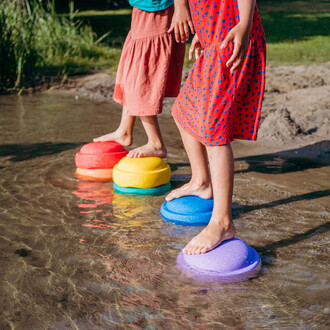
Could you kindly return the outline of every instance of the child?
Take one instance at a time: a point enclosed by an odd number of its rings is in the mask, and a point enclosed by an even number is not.
[[[198,254],[207,252],[215,247],[225,240],[231,239],[236,235],[231,213],[233,188],[234,161],[230,142],[235,139],[256,140],[265,83],[265,58],[266,52],[264,34],[257,8],[254,0],[223,0],[215,2],[208,0],[202,1],[190,0],[190,9],[196,32],[189,53],[190,60],[195,50],[196,61],[172,109],[172,114],[180,131],[192,168],[192,177],[189,183],[173,191],[166,197],[167,201],[186,195],[196,195],[206,199],[214,197],[214,206],[212,216],[208,225],[200,234],[191,240],[182,251],[188,254]],[[210,164],[211,180],[208,171],[207,156]]]
[[[123,49],[117,73],[114,93],[113,97],[115,101],[123,105],[121,121],[117,130],[109,134],[94,139],[94,141],[115,141],[125,146],[130,146],[132,142],[132,132],[136,117],[140,117],[148,138],[147,144],[129,152],[128,157],[154,156],[165,157],[167,152],[160,131],[157,116],[162,111],[163,97],[176,97],[180,91],[182,70],[185,50],[185,43],[189,36],[189,26],[193,34],[194,30],[187,6],[186,0],[176,0],[173,6],[174,0],[129,0],[133,7],[131,29],[126,39]]]

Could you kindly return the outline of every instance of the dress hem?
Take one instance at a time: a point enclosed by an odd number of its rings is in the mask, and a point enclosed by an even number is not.
[[[176,116],[172,113],[171,113],[173,118],[174,118],[176,123],[180,125],[181,128],[189,134],[206,147],[214,147],[229,144],[234,141],[236,140],[255,141],[257,140],[257,132],[255,132],[251,138],[247,137],[239,137],[235,135],[234,135],[232,139],[228,139],[228,141],[226,142],[222,142],[222,141],[217,144],[211,141],[209,143],[209,140],[202,139],[197,135],[190,129],[186,127],[185,129],[178,120]]]

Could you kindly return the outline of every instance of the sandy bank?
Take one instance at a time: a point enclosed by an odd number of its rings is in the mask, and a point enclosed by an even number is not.
[[[260,143],[265,147],[277,151],[304,147],[305,156],[310,156],[330,160],[329,140],[330,134],[330,68],[323,66],[282,66],[278,67],[268,66],[267,71],[266,89],[258,140],[258,144],[254,146],[257,150]],[[86,97],[97,102],[111,101],[116,77],[103,73],[96,74],[69,79],[65,84],[51,87],[51,92],[64,90],[76,97]],[[174,99],[167,99],[164,103],[163,116],[169,115]],[[183,75],[184,80],[190,70],[186,70]],[[304,146],[313,145],[310,149]]]

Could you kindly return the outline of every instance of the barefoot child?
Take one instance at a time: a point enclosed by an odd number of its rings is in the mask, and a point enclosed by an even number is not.
[[[123,105],[122,115],[120,124],[116,131],[94,139],[94,141],[115,141],[125,146],[130,146],[132,142],[132,132],[136,117],[140,117],[148,139],[147,144],[129,152],[128,157],[154,156],[165,157],[167,152],[160,131],[157,116],[162,111],[163,97],[176,97],[180,90],[182,70],[185,50],[185,43],[189,37],[189,26],[193,34],[194,30],[187,6],[186,0],[176,0],[173,6],[174,0],[129,0],[133,7],[131,29],[126,39],[123,49],[117,73],[114,93],[113,97],[115,101]]]
[[[264,34],[257,8],[254,0],[223,0],[215,2],[208,0],[202,1],[190,0],[190,9],[196,32],[189,53],[189,59],[195,51],[196,61],[173,107],[172,112],[178,127],[191,164],[192,172],[191,182],[173,191],[165,199],[170,200],[186,195],[196,195],[206,199],[214,197],[214,206],[212,216],[208,225],[200,234],[191,240],[182,251],[188,254],[198,254],[207,252],[215,247],[225,240],[231,239],[236,235],[231,213],[233,188],[234,160],[230,143],[235,139],[256,140],[265,83],[265,58],[266,52]],[[207,157],[210,165],[211,180],[209,175]]]

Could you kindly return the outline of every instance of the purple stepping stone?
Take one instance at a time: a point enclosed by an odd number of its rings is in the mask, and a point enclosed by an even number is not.
[[[182,251],[177,258],[177,267],[186,275],[198,280],[219,280],[225,282],[231,282],[242,281],[255,276],[259,271],[261,267],[261,261],[257,252],[243,241],[234,237],[233,239],[222,242],[221,244],[212,250],[204,254],[191,255],[185,254]]]

